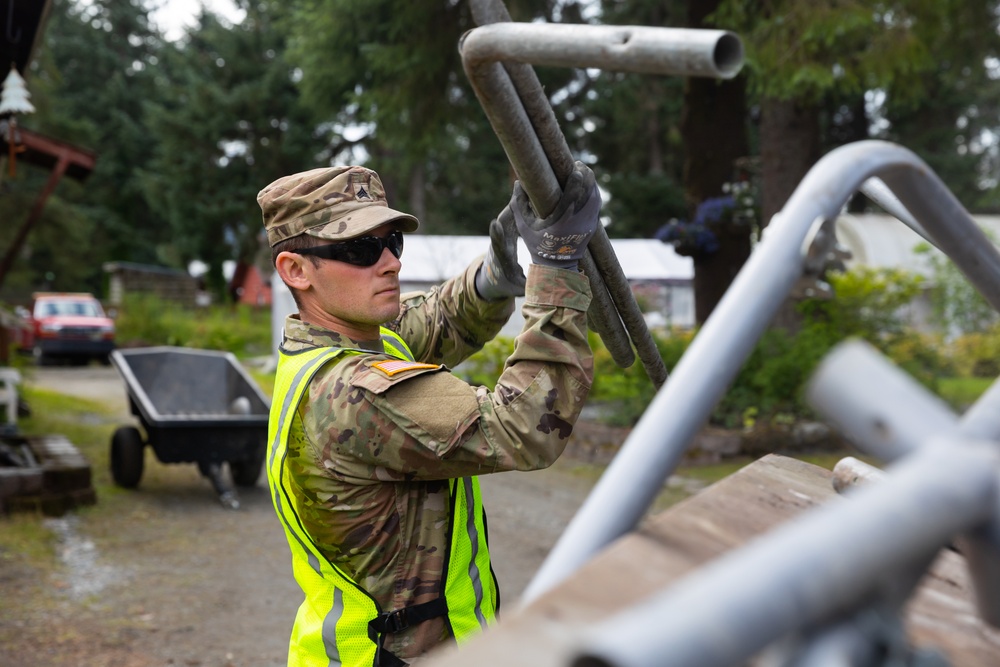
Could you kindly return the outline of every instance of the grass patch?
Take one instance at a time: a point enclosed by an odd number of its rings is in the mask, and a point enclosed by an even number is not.
[[[991,378],[966,377],[950,377],[938,379],[938,395],[955,409],[963,411],[974,403],[995,380]]]
[[[101,403],[68,396],[25,384],[22,388],[22,395],[31,409],[31,416],[18,421],[19,432],[26,435],[60,434],[65,436],[91,464],[92,483],[99,499],[97,505],[77,508],[72,513],[82,518],[93,517],[111,518],[122,510],[122,494],[112,483],[109,466],[109,446],[111,434],[121,421],[112,410]],[[39,513],[17,512],[0,519],[0,553],[25,558],[34,565],[49,567],[57,565],[54,552],[55,537],[42,523],[44,516]]]

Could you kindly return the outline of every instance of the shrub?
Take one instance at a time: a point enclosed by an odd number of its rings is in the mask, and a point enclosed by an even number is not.
[[[994,325],[982,332],[965,334],[957,337],[951,342],[949,350],[951,359],[956,373],[963,376],[982,377],[995,377],[1000,374],[1000,325]]]
[[[711,423],[730,428],[741,428],[749,422],[762,425],[809,417],[812,412],[804,399],[803,390],[818,364],[834,345],[850,336],[867,340],[920,381],[934,389],[937,377],[946,370],[946,360],[938,351],[939,341],[932,337],[920,335],[906,328],[900,312],[920,291],[921,278],[896,270],[862,269],[828,276],[837,296],[828,300],[806,300],[798,306],[803,317],[801,328],[793,333],[778,329],[767,330],[759,340],[710,416]],[[609,404],[602,420],[615,425],[634,425],[654,396],[654,389],[639,364],[627,369],[618,369],[595,335],[594,342],[596,375],[592,399]],[[654,337],[668,369],[673,368],[694,335],[675,332],[669,337]]]
[[[187,308],[151,295],[138,294],[127,296],[116,320],[118,346],[126,347],[165,345],[230,351],[239,356],[267,355],[271,349],[270,312],[265,309],[255,309],[242,304],[213,306],[196,310]]]
[[[504,367],[507,358],[512,354],[514,347],[514,338],[499,336],[486,344],[480,351],[471,356],[454,369],[455,373],[471,384],[478,386],[486,386],[492,391]]]
[[[606,404],[608,409],[603,411],[602,421],[613,426],[628,426],[634,424],[646,409],[656,392],[645,371],[643,364],[638,359],[628,368],[619,368],[597,334],[590,332],[591,347],[594,351],[595,369],[594,382],[590,396],[592,401]],[[665,333],[651,332],[652,337],[668,371],[674,367],[693,338],[694,332],[677,330]]]

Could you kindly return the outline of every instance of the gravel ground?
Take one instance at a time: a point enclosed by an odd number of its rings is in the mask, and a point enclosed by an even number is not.
[[[146,470],[139,490],[132,493],[127,511],[113,522],[94,523],[73,515],[44,522],[55,538],[62,567],[53,576],[37,577],[28,565],[16,565],[0,551],[0,666],[71,665],[75,667],[276,667],[283,665],[291,624],[302,595],[291,576],[288,551],[262,479],[254,489],[240,489],[241,510],[225,510],[194,465],[161,465],[147,448]],[[491,532],[491,549],[505,604],[511,608],[590,489],[594,475],[581,475],[573,461],[565,460],[543,472],[501,474],[482,479]],[[114,369],[94,366],[82,368],[37,368],[31,383],[110,404],[124,419],[128,419],[124,385]]]

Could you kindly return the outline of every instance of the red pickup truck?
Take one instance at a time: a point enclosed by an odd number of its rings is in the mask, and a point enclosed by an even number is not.
[[[99,301],[90,293],[46,293],[34,293],[32,309],[26,316],[28,326],[23,329],[22,339],[18,341],[19,347],[33,354],[37,363],[41,365],[59,357],[82,363],[95,359],[107,364],[109,354],[115,347],[115,325],[113,320],[107,317]]]

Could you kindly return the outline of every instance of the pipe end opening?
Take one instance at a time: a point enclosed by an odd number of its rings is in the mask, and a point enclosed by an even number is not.
[[[596,655],[582,655],[575,658],[571,663],[571,667],[615,667],[612,663]]]
[[[722,78],[733,78],[740,70],[744,61],[744,50],[741,39],[737,35],[727,32],[721,36],[717,42],[713,51],[714,64]]]

